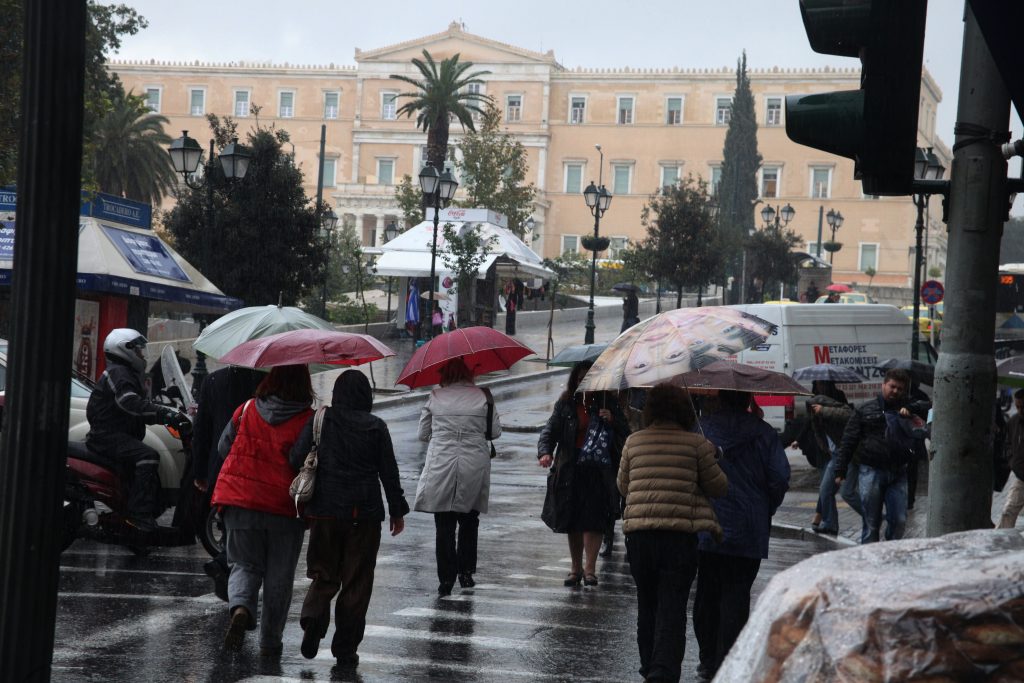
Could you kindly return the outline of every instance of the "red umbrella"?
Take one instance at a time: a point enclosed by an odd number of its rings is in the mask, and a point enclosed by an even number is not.
[[[440,380],[440,369],[452,358],[461,357],[474,376],[508,368],[519,360],[535,352],[516,340],[492,328],[480,327],[461,328],[434,338],[416,351],[403,369],[395,384],[402,384],[412,388],[437,384]]]
[[[297,329],[247,341],[237,346],[219,359],[220,363],[255,368],[264,368],[295,364],[357,365],[395,355],[394,351],[374,337],[368,335],[316,329]]]
[[[829,285],[826,289],[827,291],[841,293],[845,293],[853,291],[852,288],[844,284],[835,283]]]

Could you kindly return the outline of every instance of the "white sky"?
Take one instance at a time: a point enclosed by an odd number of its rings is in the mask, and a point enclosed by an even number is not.
[[[510,3],[491,0],[450,0],[446,2],[302,0],[290,3],[253,0],[229,9],[225,4],[196,0],[123,0],[150,20],[149,28],[125,40],[118,58],[137,59],[221,61],[252,60],[306,64],[354,64],[354,48],[372,49],[443,31],[452,20],[463,20],[468,32],[536,51],[552,50],[565,67],[732,67],[745,48],[750,68],[788,67],[857,66],[856,60],[816,54],[808,45],[796,0],[635,0],[631,3],[603,0],[576,3],[554,0],[516,0]],[[943,90],[936,129],[948,146],[952,146],[961,55],[963,0],[930,0],[923,62]],[[1021,130],[1014,115],[1014,128]]]

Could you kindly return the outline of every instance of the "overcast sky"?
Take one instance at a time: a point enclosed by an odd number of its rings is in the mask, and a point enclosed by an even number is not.
[[[450,0],[446,2],[305,0],[289,3],[250,0],[233,10],[208,0],[122,0],[149,19],[149,28],[126,40],[117,58],[135,59],[223,61],[252,60],[306,64],[354,64],[354,48],[372,49],[443,31],[453,19],[463,21],[468,32],[532,50],[553,50],[558,61],[566,67],[732,67],[745,48],[750,68],[831,66],[856,67],[856,60],[816,54],[809,47],[800,17],[798,0],[635,0],[631,3],[603,0],[575,3],[546,0],[519,0],[499,3],[482,0]],[[938,112],[938,132],[948,146],[952,146],[961,54],[963,0],[930,0],[923,62],[944,93]]]

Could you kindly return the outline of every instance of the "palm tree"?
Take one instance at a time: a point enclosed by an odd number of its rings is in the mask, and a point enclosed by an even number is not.
[[[150,111],[142,97],[129,93],[114,98],[110,109],[98,122],[91,144],[94,176],[101,192],[159,206],[163,196],[170,193],[177,185],[177,178],[166,149],[172,138],[164,132],[163,126],[168,123],[168,118]]]
[[[492,73],[487,71],[466,72],[473,66],[472,62],[461,62],[459,53],[444,60],[438,65],[428,51],[423,50],[424,61],[414,57],[412,61],[424,78],[418,79],[400,75],[390,75],[392,79],[403,81],[415,87],[417,91],[401,93],[397,97],[412,98],[398,109],[397,114],[412,117],[415,113],[417,126],[428,133],[428,163],[442,173],[447,155],[450,123],[453,117],[471,131],[475,130],[473,114],[483,114],[482,104],[491,102],[491,98],[484,94],[468,91],[468,85],[484,83],[479,77]]]

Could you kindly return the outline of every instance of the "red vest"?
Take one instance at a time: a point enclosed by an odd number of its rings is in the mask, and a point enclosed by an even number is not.
[[[235,411],[232,420],[237,430],[235,439],[218,477],[212,501],[215,506],[230,506],[287,516],[295,516],[295,505],[289,494],[289,487],[296,473],[287,461],[290,451],[313,412],[310,408],[277,425],[270,425],[260,415],[254,403],[246,410],[248,402]]]

